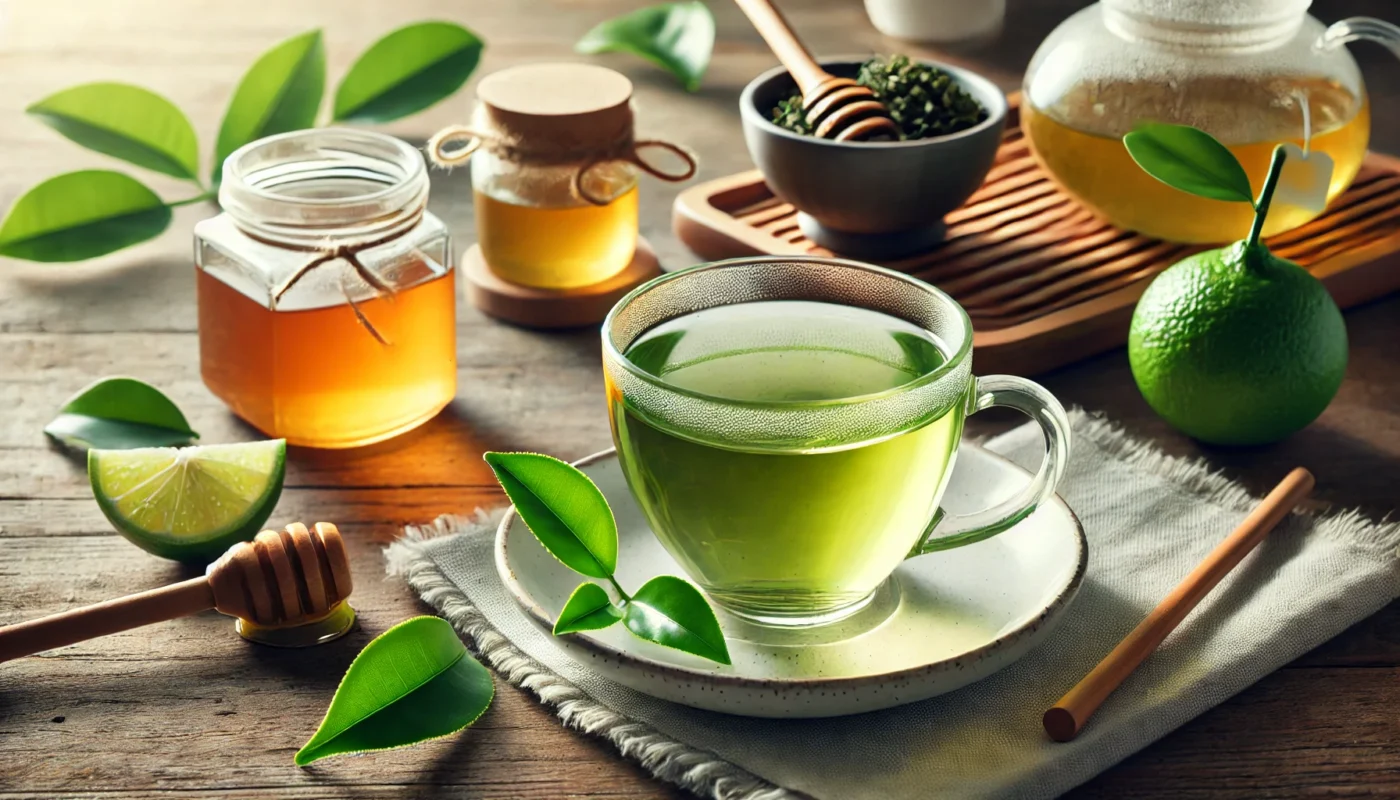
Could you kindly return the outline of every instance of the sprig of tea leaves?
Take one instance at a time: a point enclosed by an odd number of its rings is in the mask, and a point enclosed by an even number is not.
[[[579,584],[561,611],[553,629],[555,635],[605,628],[620,622],[637,637],[727,665],[732,662],[716,616],[697,587],[677,577],[660,576],[650,580],[630,596],[615,579],[618,539],[616,521],[604,496],[588,476],[563,461],[541,454],[487,452],[484,457],[514,505],[517,514],[546,549],[566,566],[588,577],[606,580],[618,597],[615,601],[603,586],[590,582]]]
[[[220,126],[207,183],[201,176],[198,139],[188,117],[169,100],[143,87],[113,82],[95,82],[65,89],[31,105],[26,112],[76,144],[132,165],[191,183],[197,193],[181,199],[166,200],[135,177],[114,170],[79,170],[45,180],[18,198],[0,223],[0,255],[38,262],[72,262],[98,257],[157,237],[169,227],[174,207],[215,199],[224,159],[233,151],[257,138],[316,126],[326,85],[326,59],[322,31],[314,30],[287,39],[262,54],[242,77],[230,100]],[[386,122],[424,110],[457,92],[476,67],[485,44],[474,33],[454,23],[431,21],[405,25],[383,37],[358,58],[337,87],[329,122]]]

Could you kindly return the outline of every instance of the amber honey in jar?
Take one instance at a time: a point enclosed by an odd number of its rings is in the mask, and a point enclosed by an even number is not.
[[[633,258],[638,238],[638,174],[641,169],[667,180],[684,180],[694,173],[693,157],[676,146],[663,142],[635,140],[631,82],[619,73],[592,64],[531,64],[499,71],[483,79],[477,88],[478,102],[470,125],[451,127],[435,137],[428,150],[437,163],[448,166],[471,161],[476,229],[482,258],[495,276],[514,285],[550,290],[563,290],[599,284],[622,272]],[[647,146],[665,147],[685,162],[681,174],[662,173],[638,157],[637,150]]]
[[[429,183],[425,164],[418,150],[390,136],[359,130],[319,129],[278,135],[254,142],[228,156],[219,195],[224,213],[195,227],[201,369],[206,386],[238,415],[267,434],[299,445],[328,448],[351,447],[382,440],[413,428],[435,415],[454,397],[456,384],[454,271],[448,231],[426,208]]]

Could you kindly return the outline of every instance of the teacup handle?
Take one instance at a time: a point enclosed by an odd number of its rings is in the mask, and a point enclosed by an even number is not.
[[[1014,408],[1028,415],[1041,426],[1046,442],[1045,456],[1035,476],[1025,488],[1007,500],[984,510],[969,514],[952,514],[939,509],[911,556],[958,547],[987,539],[1008,529],[1027,517],[1042,503],[1052,496],[1068,461],[1070,449],[1070,423],[1062,406],[1052,394],[1038,384],[1023,378],[1005,375],[993,375],[975,378],[975,385],[968,399],[967,411],[969,415],[994,406]]]

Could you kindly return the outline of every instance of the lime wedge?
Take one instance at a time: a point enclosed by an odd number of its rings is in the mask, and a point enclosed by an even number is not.
[[[185,562],[208,562],[220,556],[232,543],[253,539],[270,515],[280,495],[285,471],[285,439],[249,443],[175,448],[149,448],[89,451],[89,476],[96,500],[111,523],[131,542],[156,555]]]

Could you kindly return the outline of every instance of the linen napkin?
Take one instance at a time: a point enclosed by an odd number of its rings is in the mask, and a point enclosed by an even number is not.
[[[1060,493],[1085,526],[1090,554],[1086,580],[1062,623],[1044,644],[1001,672],[955,692],[899,708],[840,718],[805,720],[754,719],[703,711],[652,698],[612,682],[574,661],[526,619],[496,578],[492,550],[497,513],[440,518],[428,526],[407,528],[407,536],[386,551],[390,573],[401,574],[506,680],[531,690],[569,725],[602,736],[658,777],[717,800],[772,800],[804,796],[821,800],[902,800],[906,798],[1042,798],[1056,796],[1093,776],[1400,597],[1400,524],[1373,524],[1352,511],[1324,517],[1292,514],[1226,579],[1107,701],[1075,742],[1052,743],[1041,728],[1040,715],[1115,646],[1175,584],[1242,520],[1257,499],[1200,463],[1169,457],[1085,412],[1075,411],[1073,453]],[[1028,423],[984,445],[1033,470],[1042,455],[1041,434]]]

